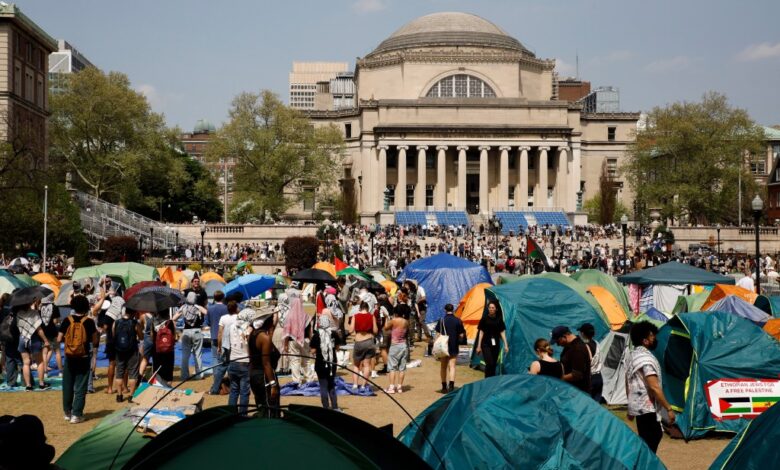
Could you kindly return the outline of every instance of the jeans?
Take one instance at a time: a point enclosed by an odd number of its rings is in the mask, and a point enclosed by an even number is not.
[[[337,399],[337,395],[335,387],[335,378],[327,377],[319,378],[319,384],[321,401],[323,408],[338,409]]]
[[[221,383],[227,371],[227,366],[225,362],[227,358],[224,350],[220,351],[217,350],[216,341],[212,340],[212,363],[213,383],[209,394],[215,395],[219,393]]]
[[[242,415],[246,415],[249,401],[250,388],[249,373],[249,364],[245,362],[231,362],[227,369],[230,382],[230,392],[228,402],[228,406],[234,407],[239,403],[238,412]]]
[[[6,346],[5,350],[6,354],[6,360],[5,364],[6,370],[6,382],[9,387],[16,387],[19,383],[19,375],[22,369],[23,362],[22,364],[21,354],[14,348]]]
[[[602,396],[603,388],[603,376],[600,372],[591,376],[591,396],[594,400],[600,404],[606,403]]]
[[[497,343],[494,347],[490,341],[482,341],[481,348],[483,357],[485,364],[485,369],[484,373],[485,378],[496,376],[497,363],[500,352],[500,347]]]
[[[95,389],[94,387],[94,383],[96,364],[97,356],[98,352],[96,349],[90,352],[89,356],[90,370],[88,376],[88,382],[87,389],[90,393],[94,393]]]
[[[83,416],[83,414],[89,378],[91,374],[89,359],[85,358],[80,360],[66,359],[63,369],[62,390],[63,410],[65,414],[79,417]]]
[[[202,331],[198,328],[184,329],[181,339],[182,354],[181,359],[181,378],[183,382],[190,377],[189,369],[190,355],[194,353],[195,359],[195,370],[196,378],[200,378],[200,373],[202,369],[202,358],[203,340]]]

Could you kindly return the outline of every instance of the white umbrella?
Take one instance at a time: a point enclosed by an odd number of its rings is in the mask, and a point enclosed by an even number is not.
[[[19,257],[14,259],[9,263],[9,266],[26,266],[30,264],[29,260],[27,258],[23,257]]]

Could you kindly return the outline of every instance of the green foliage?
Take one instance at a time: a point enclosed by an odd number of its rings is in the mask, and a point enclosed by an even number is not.
[[[284,105],[278,97],[268,90],[259,94],[243,93],[234,98],[229,114],[230,121],[219,130],[207,149],[207,159],[215,162],[225,158],[234,158],[236,162],[234,173],[234,201],[231,207],[230,217],[234,222],[264,221],[267,214],[275,219],[300,198],[307,184],[317,186],[334,182],[341,158],[343,143],[340,131],[335,126],[315,127],[299,112]]]
[[[629,179],[639,198],[652,206],[661,207],[662,218],[687,217],[690,222],[705,224],[716,222],[736,223],[737,218],[738,180],[743,184],[743,198],[746,208],[758,189],[754,179],[749,172],[749,155],[765,158],[764,136],[762,128],[756,125],[744,110],[731,107],[724,95],[711,92],[704,95],[701,102],[677,102],[663,108],[656,107],[649,113],[646,130],[638,131],[636,141],[630,149],[630,157],[625,169]]]
[[[199,262],[195,262],[188,265],[187,268],[188,269],[195,272],[201,272],[203,267],[202,266]]]
[[[660,233],[662,239],[668,244],[675,244],[675,238],[674,234],[672,230],[668,229],[668,227],[664,225],[660,225],[653,233],[653,239],[657,238]]]
[[[286,270],[290,272],[309,268],[317,262],[317,255],[319,248],[319,240],[315,237],[290,237],[284,240],[283,248],[285,255]]]
[[[588,213],[588,221],[595,221],[600,224],[619,223],[621,218],[624,214],[630,216],[629,212],[625,205],[619,200],[614,201],[612,217],[607,219],[602,218],[602,196],[600,192],[598,192],[591,198],[585,201],[583,205],[583,210]],[[602,221],[606,219],[606,223]]]
[[[139,242],[135,237],[129,236],[118,236],[116,237],[110,237],[105,240],[102,246],[104,251],[103,262],[141,262],[142,256],[139,247]]]

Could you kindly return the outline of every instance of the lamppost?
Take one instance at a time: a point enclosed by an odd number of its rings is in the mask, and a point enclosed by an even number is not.
[[[497,266],[499,259],[499,250],[498,237],[501,230],[502,226],[500,219],[494,214],[489,221],[490,225],[494,232],[495,250],[495,263]]]
[[[720,261],[721,253],[720,234],[721,230],[721,224],[717,224],[716,226],[717,240],[717,256],[719,261]]]
[[[377,228],[376,224],[371,224],[369,228],[369,235],[371,242],[371,264],[373,267],[374,263],[374,240]]]
[[[755,226],[755,232],[756,250],[755,254],[756,272],[756,293],[760,295],[760,239],[759,235],[760,225],[760,220],[763,209],[763,201],[757,194],[751,203]]]
[[[207,230],[207,228],[205,223],[206,222],[202,223],[200,227],[201,241],[201,269],[203,268],[203,264],[205,259],[205,248],[204,244],[205,234]]]
[[[628,218],[625,213],[620,219],[621,223],[623,239],[623,266],[622,271],[624,275],[627,271],[626,260],[627,259],[626,238],[627,228],[628,222]]]
[[[323,223],[324,227],[325,245],[325,252],[326,260],[329,261],[330,259],[329,251],[330,247],[329,245],[330,233],[331,221],[327,218]]]
[[[176,230],[175,235],[175,244],[174,251],[177,255],[178,252],[179,238],[179,232],[180,231]]]
[[[45,185],[44,190],[45,190],[44,199],[44,220],[43,247],[43,251],[42,272],[45,273],[47,272],[46,266],[47,260],[47,239],[48,205],[48,185]]]
[[[153,257],[154,245],[154,228],[152,227],[150,227],[150,257]]]

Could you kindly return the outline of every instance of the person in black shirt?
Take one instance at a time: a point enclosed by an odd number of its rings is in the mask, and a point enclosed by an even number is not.
[[[552,357],[552,348],[548,340],[539,337],[534,344],[534,349],[539,359],[536,361],[532,362],[529,368],[529,374],[534,375],[543,375],[553,377],[559,379],[563,378],[563,365]]]
[[[206,308],[208,301],[208,296],[205,290],[201,285],[200,279],[197,276],[192,279],[190,287],[184,290],[183,294],[186,298],[190,292],[194,292],[196,295],[196,304],[202,307]]]
[[[444,308],[446,315],[439,320],[435,329],[437,333],[447,335],[448,337],[448,351],[449,355],[440,359],[441,366],[440,371],[442,387],[440,393],[447,393],[454,390],[455,372],[455,367],[461,341],[465,341],[466,333],[461,319],[454,315],[454,306],[451,304],[446,304]]]
[[[591,391],[590,354],[586,345],[579,337],[571,333],[570,329],[565,326],[556,326],[552,331],[552,342],[564,348],[561,357],[561,362],[564,367],[564,374],[562,379],[590,395]]]
[[[89,301],[82,295],[75,295],[69,304],[73,310],[72,314],[62,321],[57,339],[59,343],[64,341],[72,323],[81,322],[85,331],[83,353],[79,355],[68,355],[68,345],[66,341],[66,358],[63,369],[62,393],[64,417],[72,424],[76,424],[82,422],[91,364],[90,355],[91,350],[97,350],[99,343],[98,329],[94,321],[86,315],[89,310]]]
[[[509,349],[505,331],[506,330],[502,314],[499,314],[499,307],[497,301],[491,300],[488,305],[488,310],[487,315],[483,315],[479,323],[476,341],[478,355],[482,354],[485,364],[485,378],[495,376],[500,349],[501,341],[503,341],[504,350],[504,354],[508,353]]]

